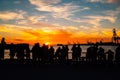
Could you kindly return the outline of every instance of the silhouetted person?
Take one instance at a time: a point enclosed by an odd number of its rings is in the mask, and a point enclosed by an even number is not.
[[[1,41],[1,45],[6,45],[5,38],[3,37]]]
[[[17,44],[16,48],[17,46],[17,59],[21,61],[25,60],[24,59],[25,53],[24,52],[25,48],[23,44]]]
[[[104,50],[101,46],[98,50],[98,60],[101,61],[105,61],[106,59],[105,52],[104,54]]]
[[[42,59],[43,63],[44,63],[48,62],[48,45],[43,44],[42,48],[41,46],[42,54]]]
[[[115,53],[115,57],[116,63],[120,63],[120,44],[116,49]]]
[[[13,60],[15,55],[16,49],[15,45],[12,43],[10,45],[10,52],[9,56],[10,54],[10,59],[12,59]]]
[[[39,43],[38,43],[34,44],[34,45],[31,51],[32,53],[32,57],[33,61],[37,61],[38,59],[38,57],[40,53],[40,47]]]
[[[65,45],[65,50],[66,60],[68,60],[68,52],[69,50],[68,45]]]
[[[87,50],[86,57],[86,61],[90,62],[91,60],[91,47],[88,47]]]
[[[97,54],[98,46],[96,45],[94,45],[90,47],[87,49],[87,52],[86,57],[87,61],[94,63],[96,63],[97,58]]]
[[[75,61],[77,60],[77,53],[76,44],[74,44],[71,50],[72,50],[72,60]]]
[[[110,50],[109,50],[105,53],[108,54],[108,62],[111,63],[112,63],[114,55],[114,52]]]
[[[92,53],[91,51],[92,55],[92,62],[95,63],[96,63],[97,59],[97,57],[98,45],[94,45],[91,49]]]
[[[77,51],[76,50],[77,56],[77,61],[80,61],[82,49],[81,48],[79,43],[76,49]]]
[[[54,62],[54,50],[53,46],[50,46],[49,51],[49,56],[48,54],[49,58],[49,62],[52,63]]]
[[[4,60],[4,51],[6,44],[4,36],[1,41],[0,48],[0,60]]]
[[[61,56],[61,62],[65,62],[66,58],[66,50],[64,45],[62,45],[61,54],[60,58]]]
[[[62,48],[58,47],[55,53],[55,59],[61,60],[60,59],[61,49]]]
[[[0,46],[0,60],[4,60],[4,47],[1,43]]]
[[[30,44],[26,45],[26,59],[30,59],[30,50],[29,45]]]

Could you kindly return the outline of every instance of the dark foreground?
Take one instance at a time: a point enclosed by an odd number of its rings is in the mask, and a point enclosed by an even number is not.
[[[1,61],[0,64],[0,80],[114,80],[118,79],[119,80],[120,78],[120,66],[119,66],[116,64],[109,65],[105,64],[91,64],[83,63],[85,64],[81,63],[69,63],[69,62],[66,64],[60,64],[54,63],[50,64],[34,63],[30,64],[18,63],[20,64],[16,63],[10,63],[10,62],[6,60],[7,61]]]

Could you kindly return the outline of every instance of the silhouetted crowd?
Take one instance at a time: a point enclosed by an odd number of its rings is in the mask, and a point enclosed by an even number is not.
[[[30,51],[29,44],[16,44],[10,43],[12,44],[7,45],[5,41],[5,38],[2,38],[0,46],[0,59],[1,61],[4,60],[4,51],[7,47],[10,51],[9,57],[10,55],[10,60],[15,60],[15,56],[18,58],[16,59],[21,61],[28,60],[32,60],[33,62],[50,63],[55,63],[56,60],[59,63],[64,63],[68,61],[69,60],[68,56],[69,52],[68,52],[69,50],[68,45],[64,45],[58,46],[59,47],[55,50],[53,46],[48,47],[50,46],[43,44],[41,47],[39,43],[35,43],[31,50]],[[94,63],[99,62],[99,63],[103,62],[101,63],[107,62],[112,63],[116,62],[114,63],[120,63],[120,45],[116,48],[115,53],[112,50],[108,50],[106,53],[104,49],[105,48],[99,47],[99,49],[97,44],[94,44],[87,48],[86,57],[81,57],[82,49],[80,45],[81,44],[74,44],[71,49],[72,53],[72,60],[70,61],[75,62],[80,62],[84,61],[90,63]],[[32,55],[32,59],[30,58]],[[115,56],[113,55],[115,54]],[[113,58],[115,57],[115,59]]]

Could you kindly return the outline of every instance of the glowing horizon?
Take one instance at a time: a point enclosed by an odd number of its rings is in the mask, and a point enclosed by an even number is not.
[[[112,28],[116,28],[118,36],[120,36],[120,11],[119,0],[105,0],[107,1],[101,0],[79,0],[81,1],[75,0],[15,0],[11,1],[7,0],[0,0],[0,6],[1,4],[0,11],[0,41],[2,37],[5,37],[7,43],[28,43],[32,45],[37,42],[41,43],[39,44],[45,44],[43,43],[50,44],[58,44],[77,43],[81,43],[94,42],[98,42],[101,40],[104,42],[110,42],[113,34],[112,33]]]

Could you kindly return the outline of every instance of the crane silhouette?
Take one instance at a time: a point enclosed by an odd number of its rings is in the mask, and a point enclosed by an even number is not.
[[[116,43],[117,45],[119,43],[120,37],[117,35],[116,30],[117,29],[113,28],[113,33],[112,42]]]

